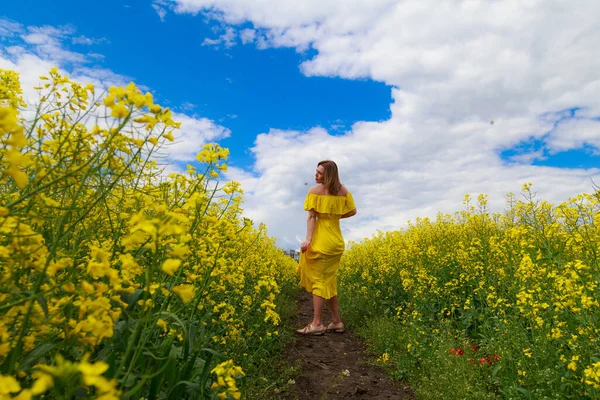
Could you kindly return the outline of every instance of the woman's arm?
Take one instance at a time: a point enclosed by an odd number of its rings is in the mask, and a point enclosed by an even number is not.
[[[315,210],[310,210],[308,215],[307,222],[307,233],[305,242],[302,243],[301,247],[301,251],[304,252],[307,250],[311,243],[316,221],[318,214]]]
[[[357,214],[357,210],[355,209],[351,211],[350,211],[347,213],[342,215],[340,218],[348,218],[353,216]]]

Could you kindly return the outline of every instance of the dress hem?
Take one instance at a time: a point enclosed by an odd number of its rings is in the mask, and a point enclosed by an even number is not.
[[[328,300],[338,295],[337,291],[331,291],[334,293],[329,295],[329,297],[322,292],[323,291],[318,288],[314,288],[314,286],[312,285],[306,284],[306,285],[301,282],[300,281],[300,286],[304,288],[307,292],[312,293],[312,294],[325,299],[326,300]]]

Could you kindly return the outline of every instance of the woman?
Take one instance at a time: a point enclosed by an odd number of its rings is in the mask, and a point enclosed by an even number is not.
[[[337,291],[336,272],[345,246],[340,227],[339,219],[353,216],[357,213],[352,196],[348,190],[340,183],[337,165],[332,161],[326,160],[318,163],[315,177],[317,185],[310,189],[305,200],[304,207],[308,212],[306,241],[302,243],[300,261],[298,268],[301,276],[301,284],[305,289],[313,294],[314,316],[312,322],[302,329],[297,330],[298,333],[308,335],[322,335],[326,332],[344,332],[344,325],[340,317]],[[328,300],[332,316],[331,323],[325,328],[322,323],[322,316],[325,300]]]

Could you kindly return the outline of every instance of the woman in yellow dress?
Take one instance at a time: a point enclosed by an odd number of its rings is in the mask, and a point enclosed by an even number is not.
[[[310,189],[305,200],[304,207],[308,212],[306,241],[302,243],[299,267],[298,267],[301,278],[300,284],[308,291],[312,293],[314,312],[313,321],[303,328],[296,331],[301,334],[316,335],[321,335],[327,332],[344,332],[344,326],[339,313],[336,274],[345,245],[340,228],[340,219],[356,215],[356,208],[352,196],[348,190],[340,183],[337,165],[332,161],[326,160],[318,163],[315,178],[317,185]],[[322,324],[322,315],[326,299],[329,304],[332,315],[331,323],[326,327]]]

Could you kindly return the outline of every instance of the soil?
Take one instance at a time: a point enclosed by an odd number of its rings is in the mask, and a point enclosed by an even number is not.
[[[296,339],[285,349],[283,356],[288,365],[296,366],[298,372],[291,382],[281,392],[276,395],[276,399],[295,400],[313,399],[320,400],[345,399],[399,399],[412,400],[416,398],[411,388],[401,383],[390,380],[384,370],[374,364],[374,358],[366,352],[366,346],[352,332],[351,327],[346,327],[345,333],[327,333],[322,336],[312,336],[296,335]],[[312,294],[302,291],[298,298],[298,310],[292,322],[298,329],[312,320]],[[329,314],[326,307],[323,323],[327,323]]]

